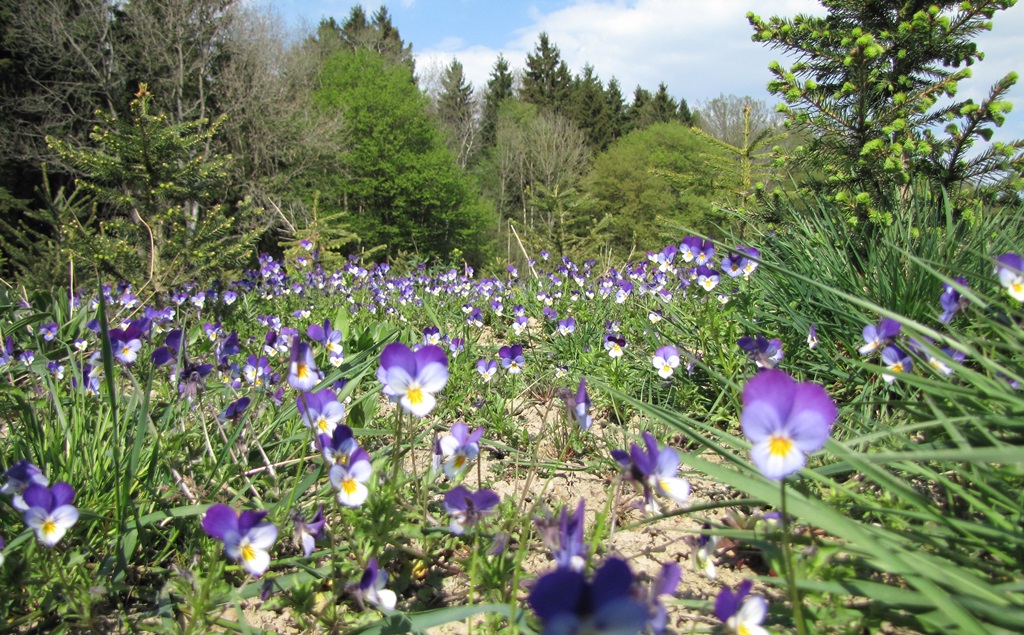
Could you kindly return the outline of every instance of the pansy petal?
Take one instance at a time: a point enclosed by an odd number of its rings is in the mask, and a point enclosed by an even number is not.
[[[250,529],[247,534],[250,544],[254,547],[259,549],[268,550],[273,546],[277,539],[278,535],[278,528],[270,522],[266,522],[258,525]]]
[[[238,516],[234,509],[224,504],[217,504],[210,507],[207,511],[202,521],[202,526],[205,532],[210,536],[222,540],[228,531],[238,532]]]
[[[762,440],[754,444],[751,449],[751,458],[761,473],[767,478],[773,480],[780,480],[800,470],[805,464],[805,454],[797,448],[795,444],[791,444],[786,453],[781,455],[772,451],[772,437],[766,437]]]
[[[447,365],[439,363],[430,363],[420,368],[417,377],[422,388],[426,391],[432,393],[436,393],[443,389],[447,382],[449,377],[449,373]]]

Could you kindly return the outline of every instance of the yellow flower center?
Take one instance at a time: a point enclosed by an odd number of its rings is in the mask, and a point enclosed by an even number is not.
[[[903,372],[904,368],[902,362],[897,362],[891,366],[890,369],[891,370],[895,372]]]
[[[786,437],[774,435],[769,439],[769,451],[771,455],[781,457],[787,456],[790,452],[793,446],[792,440]]]
[[[346,494],[351,495],[355,493],[357,488],[357,482],[352,479],[348,479],[343,481],[341,485],[342,488]]]
[[[665,373],[669,373],[669,375],[672,371],[672,367],[668,364],[667,363],[663,365],[663,372]]]
[[[57,531],[56,523],[52,520],[48,520],[44,522],[42,529],[43,529],[43,533],[47,535],[52,534]]]
[[[304,364],[298,364],[296,370],[295,374],[298,378],[302,379],[306,378],[309,372],[308,367]]]
[[[418,405],[422,403],[424,399],[423,389],[419,387],[411,387],[407,393],[407,397],[410,403],[414,405]]]
[[[326,432],[328,428],[328,421],[324,417],[320,417],[317,421],[317,425],[321,431]]]
[[[1018,281],[1011,284],[1011,290],[1016,294],[1020,294],[1024,293],[1024,281]]]
[[[250,544],[246,544],[241,546],[241,554],[244,561],[248,562],[254,560],[256,557],[256,553],[254,548]]]
[[[466,456],[460,455],[455,458],[454,465],[456,469],[461,469],[466,461]]]

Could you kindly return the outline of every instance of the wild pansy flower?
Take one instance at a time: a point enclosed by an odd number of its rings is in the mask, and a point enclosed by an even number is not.
[[[444,495],[444,508],[452,517],[450,524],[450,529],[453,534],[462,535],[466,529],[477,523],[495,507],[500,501],[498,494],[488,488],[473,492],[461,485],[453,488]]]
[[[1019,254],[1010,252],[999,256],[996,260],[995,272],[999,279],[1000,283],[1007,291],[1011,297],[1020,302],[1024,302],[1024,257]]]
[[[670,596],[675,594],[682,577],[682,570],[677,562],[668,562],[663,564],[657,576],[652,582],[645,596],[649,614],[647,622],[647,631],[656,635],[661,635],[665,632],[668,621],[667,609],[662,602],[661,597],[666,595]]]
[[[709,580],[715,580],[717,576],[716,566],[714,561],[714,557],[720,537],[714,535],[703,533],[692,540],[691,545],[694,571],[701,573]],[[706,523],[702,527],[703,531],[708,531],[712,527]]]
[[[481,427],[470,433],[467,424],[463,422],[457,422],[452,425],[450,433],[440,438],[438,445],[443,459],[442,468],[449,479],[454,479],[467,469],[470,463],[479,456],[479,442],[485,431]]]
[[[232,305],[236,301],[238,297],[237,293],[231,290],[229,290],[224,293],[223,297],[223,301],[225,305]]]
[[[397,603],[397,597],[394,592],[385,588],[389,577],[386,572],[379,568],[376,558],[371,557],[355,589],[354,593],[359,600],[373,605],[384,611],[393,611]]]
[[[816,324],[812,323],[810,326],[807,339],[807,343],[810,350],[813,350],[818,346],[819,340],[817,335]]]
[[[556,310],[545,305],[542,310],[542,314],[548,322],[557,322],[558,318],[558,314]]]
[[[585,378],[581,377],[578,389],[574,395],[570,388],[563,388],[559,389],[558,394],[565,403],[570,417],[585,431],[591,427],[593,420],[589,412],[592,403],[588,394],[585,383]]]
[[[619,358],[623,356],[626,346],[626,342],[625,338],[615,333],[607,333],[604,338],[604,347],[610,357],[613,359]]]
[[[465,339],[456,337],[457,338],[451,338],[448,342],[448,348],[451,355],[454,358],[465,349]]]
[[[953,284],[945,283],[943,285],[944,290],[940,297],[940,305],[943,310],[939,317],[940,322],[944,324],[949,324],[957,313],[965,309],[969,302]],[[967,288],[967,280],[962,277],[957,277],[954,281],[958,286]]]
[[[477,328],[481,328],[484,324],[482,311],[478,308],[474,308],[466,318],[466,323]]]
[[[735,591],[728,587],[722,588],[716,599],[714,612],[716,616],[724,624],[726,631],[732,635],[768,635],[768,631],[760,625],[767,614],[767,602],[761,595],[749,595],[753,584],[752,580],[745,580],[737,586]]]
[[[54,360],[47,363],[47,368],[49,371],[58,381],[64,378],[65,367],[58,361]]]
[[[343,404],[337,400],[335,392],[330,389],[323,389],[319,391],[302,393],[296,399],[296,406],[304,426],[313,429],[316,434],[324,434],[331,435],[344,416],[345,408]]]
[[[741,429],[752,445],[751,458],[763,475],[771,480],[780,480],[800,470],[805,464],[807,454],[821,449],[827,440],[838,412],[834,403],[822,386],[812,382],[799,383],[783,371],[766,368],[746,382],[742,394]]]
[[[670,447],[659,448],[657,441],[650,432],[643,432],[644,448],[632,443],[628,453],[622,450],[613,450],[612,457],[628,470],[627,475],[643,487],[645,509],[657,513],[657,504],[653,496],[654,492],[681,504],[685,504],[690,496],[691,487],[688,481],[677,476],[680,465],[680,459],[675,449]]]
[[[665,318],[663,312],[659,309],[655,309],[648,312],[648,318],[651,324],[656,324],[660,322]]]
[[[634,586],[634,575],[625,561],[617,558],[608,558],[594,574],[592,580],[588,581],[581,572],[565,569],[557,569],[539,578],[528,596],[528,601],[543,625],[542,635],[571,634],[639,634],[644,628],[649,616],[648,608],[636,598]]]
[[[576,321],[572,316],[561,320],[557,324],[557,332],[563,336],[567,336],[576,331]]]
[[[517,344],[509,346],[504,346],[499,349],[499,357],[501,361],[501,365],[505,370],[511,374],[517,374],[522,372],[525,362],[522,345]]]
[[[324,538],[326,522],[323,512],[323,505],[319,505],[317,510],[313,517],[307,522],[296,509],[293,513],[291,518],[295,526],[295,545],[303,550],[304,556],[308,558],[312,554],[315,549],[315,542]]]
[[[863,355],[867,355],[884,348],[899,334],[901,327],[900,323],[895,320],[886,317],[881,319],[878,325],[868,325],[863,328],[862,334],[865,345],[859,348],[858,352]]]
[[[519,336],[523,334],[527,328],[529,320],[525,315],[521,315],[514,318],[512,325],[513,331],[516,336]]]
[[[558,568],[579,572],[583,571],[586,563],[587,549],[584,539],[585,500],[581,498],[575,511],[571,515],[563,504],[559,520],[556,544],[552,546],[552,554]]]
[[[179,393],[189,401],[194,400],[200,390],[205,389],[205,378],[211,373],[214,368],[212,364],[206,364],[188,363],[180,373],[178,387]]]
[[[39,331],[45,342],[46,341],[53,341],[57,334],[59,328],[57,322],[50,322],[40,325]]]
[[[674,369],[678,367],[680,363],[679,352],[674,346],[669,345],[658,348],[655,352],[652,361],[654,368],[657,369],[659,377],[663,379],[667,379],[673,375]]]
[[[339,330],[332,328],[331,321],[328,319],[324,321],[323,325],[315,324],[310,325],[307,329],[307,334],[309,338],[321,344],[327,349],[332,356],[338,356],[343,355],[342,334]]]
[[[230,403],[223,412],[218,415],[218,420],[222,422],[230,421],[237,422],[248,407],[251,401],[250,397],[243,397]]]
[[[433,345],[423,346],[414,352],[407,346],[396,341],[384,348],[376,377],[384,384],[384,393],[396,399],[405,411],[419,417],[424,417],[432,411],[436,403],[435,394],[445,387],[449,376],[447,356],[441,348]]]
[[[749,277],[756,269],[758,265],[757,259],[760,257],[760,253],[758,249],[751,247],[744,247],[740,246],[735,249],[746,256],[746,261],[743,267],[745,277]]]
[[[783,356],[781,340],[775,339],[770,340],[760,335],[753,337],[742,337],[738,339],[737,344],[741,349],[747,352],[748,358],[754,361],[758,368],[775,368]]]
[[[22,512],[27,511],[28,507],[23,498],[24,491],[31,485],[47,486],[50,482],[37,466],[25,459],[20,459],[1,475],[5,481],[0,488],[0,494],[12,496],[12,506]]]
[[[228,557],[239,563],[246,572],[256,577],[261,576],[269,567],[270,561],[269,549],[275,544],[278,534],[278,529],[273,523],[263,520],[269,512],[245,510],[238,514],[232,507],[222,504],[215,504],[208,509],[202,520],[202,529],[210,536],[221,541]]]
[[[428,345],[433,345],[438,346],[441,342],[441,336],[440,329],[435,326],[428,326],[423,329],[423,344]]]
[[[498,369],[497,362],[493,360],[479,359],[476,366],[478,372],[485,383],[489,382],[496,373]]]
[[[78,520],[80,512],[73,506],[75,491],[67,482],[56,482],[52,487],[36,483],[31,484],[25,489],[22,497],[25,506],[24,521],[27,526],[35,531],[38,541],[46,547],[53,547]]]
[[[881,352],[881,362],[885,366],[893,373],[898,373],[911,372],[913,364],[911,358],[901,349],[895,346],[889,345]],[[882,373],[883,379],[888,383],[894,382],[897,378],[894,374]]]
[[[721,262],[721,267],[729,277],[734,278],[744,275],[748,260],[745,255],[733,252],[727,255]]]
[[[713,290],[720,282],[720,274],[706,265],[701,264],[696,268],[696,278],[697,284],[709,292]]]
[[[34,359],[34,352],[30,350],[24,350],[19,356],[19,361],[27,367],[33,363]]]
[[[215,357],[217,361],[218,368],[222,371],[226,371],[231,368],[230,359],[232,357],[240,352],[240,347],[237,332],[233,331],[226,337],[218,340],[215,349]]]
[[[695,260],[697,252],[700,250],[702,242],[698,237],[692,236],[687,236],[680,242],[678,253],[684,262],[689,263]]]
[[[368,490],[365,484],[372,475],[372,465],[369,454],[357,444],[353,436],[352,430],[344,424],[339,424],[331,434],[320,434],[317,438],[325,459],[330,466],[329,476],[332,486],[338,491],[337,498],[339,503],[348,507],[357,507],[363,504],[368,496]]]
[[[323,374],[316,365],[311,347],[300,339],[298,335],[294,335],[292,341],[288,383],[297,390],[304,391],[309,391],[323,378]]]

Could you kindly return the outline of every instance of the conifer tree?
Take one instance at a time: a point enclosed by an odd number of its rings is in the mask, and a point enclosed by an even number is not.
[[[611,142],[614,137],[612,116],[609,103],[600,80],[596,75],[592,65],[588,64],[584,66],[582,74],[575,77],[572,84],[571,95],[565,114],[572,121],[586,134],[589,146],[593,149],[602,150]]]
[[[608,105],[608,111],[611,123],[611,141],[617,139],[626,133],[628,122],[627,110],[624,98],[619,81],[613,76],[609,81],[605,93],[606,101]]]
[[[502,103],[506,100],[514,97],[514,80],[508,60],[504,56],[499,54],[490,74],[485,92],[481,126],[481,142],[484,147],[491,147],[495,144],[497,122]]]
[[[445,131],[448,148],[456,158],[457,164],[462,168],[466,167],[476,149],[477,134],[476,105],[473,98],[473,86],[466,79],[461,62],[454,58],[443,72],[441,79],[441,91],[437,99],[437,116],[440,124]]]
[[[768,90],[784,99],[789,125],[809,132],[810,143],[792,157],[822,171],[825,178],[815,185],[825,194],[849,205],[852,224],[866,219],[887,222],[912,193],[911,184],[924,183],[936,192],[944,191],[952,196],[955,208],[962,211],[1002,188],[1020,190],[1024,142],[993,143],[979,152],[971,152],[976,141],[988,142],[1012,106],[1005,96],[1018,77],[1014,72],[1001,79],[980,103],[969,100],[951,102],[960,82],[971,76],[970,66],[984,56],[972,39],[991,27],[992,15],[1013,5],[1016,0],[831,0],[823,3],[829,11],[826,16],[773,17],[766,21],[751,13],[747,17],[754,30],[752,39],[800,60],[788,69],[775,61],[769,66],[774,77]]]
[[[527,55],[527,67],[524,74],[520,96],[525,102],[533,104],[541,108],[561,113],[568,105],[572,79],[567,65],[562,59],[558,47],[551,43],[547,32],[542,32],[533,53]]]
[[[208,139],[214,135],[220,122],[194,121],[171,124],[165,114],[150,112],[151,95],[143,84],[131,105],[131,116],[120,118],[97,113],[103,121],[90,136],[96,147],[82,148],[63,140],[48,138],[49,146],[81,175],[76,181],[78,188],[109,207],[95,225],[82,225],[63,218],[58,231],[73,233],[62,240],[79,266],[91,265],[96,273],[112,275],[162,291],[187,281],[226,276],[247,256],[256,233],[241,226],[243,215],[228,218],[214,201],[215,190],[223,182],[225,159],[205,154]]]

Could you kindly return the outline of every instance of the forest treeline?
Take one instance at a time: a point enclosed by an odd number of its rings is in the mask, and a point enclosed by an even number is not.
[[[412,52],[383,5],[370,15],[358,5],[341,21],[325,17],[311,33],[288,32],[270,9],[230,0],[176,0],[113,2],[109,0],[0,0],[0,265],[3,281],[41,288],[60,280],[123,279],[162,290],[193,281],[232,276],[261,250],[293,256],[309,249],[328,270],[353,253],[370,260],[448,261],[495,267],[539,247],[616,261],[675,240],[683,227],[711,234],[744,221],[776,221],[769,194],[778,184],[806,184],[849,207],[849,222],[893,222],[884,210],[921,177],[947,192],[956,185],[958,211],[1019,193],[1019,143],[967,158],[974,139],[988,139],[1007,111],[1003,95],[1016,78],[1009,76],[984,105],[934,116],[935,67],[974,59],[968,46],[980,20],[1013,2],[977,2],[960,33],[939,21],[963,4],[944,2],[937,13],[907,11],[910,3],[892,3],[891,25],[869,25],[880,33],[900,33],[899,23],[918,24],[918,39],[944,29],[948,49],[915,47],[913,59],[855,87],[848,79],[897,50],[883,39],[840,41],[805,22],[749,17],[757,40],[782,49],[817,53],[854,48],[848,68],[773,66],[771,90],[785,101],[780,113],[762,101],[728,95],[693,106],[672,96],[665,84],[625,92],[614,77],[603,80],[591,65],[572,71],[546,33],[521,64],[498,56],[485,86],[470,85],[457,59],[441,69],[416,69]],[[869,3],[850,0],[829,14],[832,28],[853,34],[873,13]],[[850,127],[814,120],[821,90],[849,119]],[[933,128],[957,117],[967,119],[950,144],[935,138]]]

